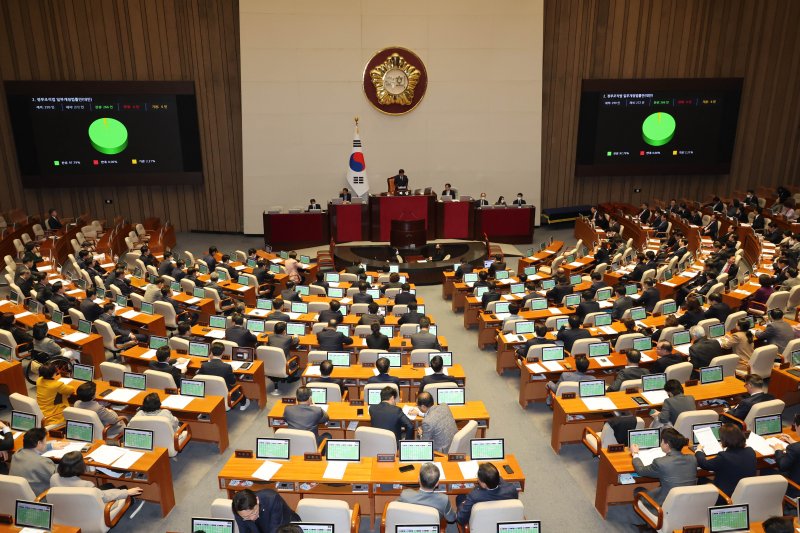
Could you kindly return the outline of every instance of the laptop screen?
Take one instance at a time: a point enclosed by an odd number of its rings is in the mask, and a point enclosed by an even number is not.
[[[549,290],[555,287],[555,280],[551,279],[547,280],[543,280],[541,286],[543,290]]]
[[[335,283],[340,281],[340,277],[339,273],[330,272],[326,272],[328,273],[325,273],[325,281],[329,283],[333,282]]]
[[[149,344],[149,348],[155,350],[163,346],[168,346],[169,341],[167,337],[153,335],[150,337]]]
[[[146,390],[146,377],[144,374],[140,373],[124,372],[123,377],[123,387],[125,388],[137,390]]]
[[[631,317],[634,321],[638,321],[643,320],[648,316],[644,307],[635,307],[631,309]]]
[[[766,436],[780,434],[782,431],[782,426],[781,415],[769,415],[765,416],[754,417],[755,427],[755,432],[761,436]]]
[[[791,365],[794,366],[800,366],[800,349],[791,352]]]
[[[303,533],[334,533],[334,524],[319,523],[301,522],[291,522],[291,525],[296,525],[301,529]]]
[[[633,284],[625,285],[625,289],[626,295],[630,296],[636,294],[637,294],[638,290],[637,285]]]
[[[180,394],[185,396],[189,396],[202,398],[205,397],[205,387],[206,383],[204,381],[196,380],[182,379],[180,385]]]
[[[642,376],[642,388],[643,392],[656,391],[663,390],[666,383],[666,373],[656,373],[654,374],[648,374]]]
[[[652,339],[646,336],[645,337],[635,338],[633,341],[633,348],[639,351],[644,351],[652,349]]]
[[[601,288],[596,291],[595,296],[595,301],[603,301],[607,300],[611,297],[612,293],[612,288]]]
[[[674,332],[672,342],[674,346],[684,345],[690,343],[690,331],[679,331],[675,333]]]
[[[541,521],[519,521],[517,522],[498,522],[497,527],[497,533],[540,533]]]
[[[1,357],[9,361],[11,360],[13,351],[11,347],[11,346],[4,344],[0,343],[0,357]]]
[[[581,295],[577,294],[569,294],[571,295],[567,295],[564,299],[564,305],[569,306],[576,306],[580,304]]]
[[[470,439],[470,456],[471,460],[501,460],[505,458],[504,449],[504,439],[500,438],[496,439]]]
[[[17,431],[27,431],[37,426],[37,418],[35,414],[19,411],[12,410],[11,419],[11,429]]]
[[[276,264],[273,264],[269,266],[269,268],[270,272],[276,274],[281,273],[281,269],[280,265]]]
[[[367,389],[367,404],[371,406],[372,405],[376,405],[381,403],[381,389],[373,388],[375,389]]]
[[[501,314],[508,313],[509,313],[509,310],[510,302],[501,302],[499,301],[495,303],[495,313]]]
[[[260,459],[276,459],[289,460],[290,456],[290,439],[270,438],[257,438],[256,457]]]
[[[579,396],[583,398],[590,397],[597,397],[605,395],[605,380],[588,380],[588,381],[579,381]]]
[[[141,305],[141,311],[142,313],[150,315],[154,314],[154,307],[152,303],[146,302],[142,302]]]
[[[725,335],[725,324],[714,324],[709,327],[709,338],[713,339],[721,337]]]
[[[255,334],[262,333],[265,331],[265,322],[262,320],[248,319],[246,322],[246,328],[251,332]]]
[[[628,435],[629,445],[637,444],[642,449],[656,448],[660,446],[660,429],[654,429],[628,430]]]
[[[452,352],[430,352],[428,355],[429,363],[435,356],[439,356],[442,358],[444,367],[452,367],[453,363]]]
[[[693,424],[692,427],[692,441],[694,445],[698,445],[698,440],[695,434],[695,431],[706,428],[710,428],[716,439],[719,441],[719,430],[721,426],[721,422],[713,422],[709,423]]]
[[[286,332],[288,335],[292,335],[301,336],[305,335],[305,324],[298,322],[287,322]]]
[[[518,321],[514,322],[514,328],[515,334],[527,334],[534,333],[535,327],[535,323],[532,321],[526,321]]]
[[[704,367],[699,369],[700,377],[700,383],[705,384],[719,382],[723,381],[723,371],[722,366],[718,365],[714,366]]]
[[[59,310],[52,310],[51,315],[51,320],[56,323],[60,325],[63,324],[64,313]]]
[[[66,420],[66,429],[65,436],[67,440],[80,441],[90,443],[93,441],[93,425],[90,423],[81,422],[72,420]]]
[[[662,314],[665,315],[674,314],[677,310],[677,303],[675,302],[666,302],[662,307]]]
[[[552,347],[546,347],[542,348],[541,357],[541,361],[554,361],[563,360],[565,356],[563,346],[554,346]]]
[[[205,291],[203,288],[195,287],[192,292],[193,296],[193,297],[200,298],[205,298]]]
[[[297,313],[304,314],[308,312],[308,304],[304,302],[292,302],[291,305],[291,312],[293,313]]]
[[[52,526],[52,504],[33,502],[21,500],[16,500],[15,511],[15,525],[18,526],[35,528],[49,531]]]
[[[262,298],[258,298],[256,304],[256,308],[262,310],[271,310],[272,308],[272,302],[270,299]]]
[[[373,297],[373,299],[377,299],[381,298],[380,290],[378,289],[367,289],[366,293]]]
[[[210,345],[208,343],[190,342],[189,345],[189,355],[194,356],[208,358],[209,354]]]
[[[329,461],[360,461],[360,441],[356,440],[341,440],[329,439],[327,442],[327,446],[326,459]]]
[[[530,309],[535,311],[547,309],[548,305],[547,300],[543,298],[536,298],[530,300]]]
[[[394,327],[390,325],[381,325],[380,328],[380,333],[390,338],[394,336]]]
[[[612,321],[613,321],[611,313],[604,313],[602,314],[596,315],[592,318],[594,318],[594,323],[596,327],[607,326],[611,325]]]
[[[709,529],[710,533],[750,531],[749,512],[749,504],[741,504],[739,505],[730,505],[709,507]]]
[[[495,272],[495,278],[498,279],[508,279],[509,277],[509,271],[505,270],[499,270]]]
[[[239,275],[237,281],[238,285],[248,286],[250,281],[248,277],[244,275]]]
[[[337,326],[336,327],[336,331],[341,333],[346,336],[350,336],[350,326],[346,324],[341,324]]]
[[[526,276],[532,276],[536,274],[536,267],[532,266],[528,266],[530,267],[525,267],[523,271]]]
[[[390,368],[400,368],[402,365],[402,354],[399,352],[382,352],[378,354],[378,358],[382,357],[388,359],[390,364]]]
[[[465,405],[465,388],[437,388],[437,404],[460,405]]]
[[[328,351],[327,354],[327,359],[330,360],[334,367],[350,367],[350,352],[336,352]]]
[[[150,430],[126,428],[123,431],[123,446],[126,448],[132,448],[142,450],[152,451],[154,444],[154,432]]]
[[[582,281],[582,276],[579,274],[575,274],[570,276],[570,284],[574,286],[575,285],[580,284]]]
[[[73,379],[84,381],[93,381],[94,375],[94,367],[90,365],[74,364],[72,374]]]
[[[225,329],[227,325],[227,321],[225,316],[219,315],[214,315],[209,317],[209,327],[217,329]]]
[[[229,519],[209,518],[198,518],[194,517],[191,519],[192,531],[201,531],[204,533],[234,533],[234,520]]]
[[[473,283],[478,281],[478,274],[476,273],[465,273],[463,279],[464,283]]]
[[[419,440],[401,440],[399,443],[399,462],[432,462],[434,457],[433,450],[433,441]]]
[[[344,289],[339,287],[329,287],[327,291],[328,296],[332,298],[343,298],[344,296]]]
[[[397,525],[395,528],[395,533],[440,533],[440,529],[439,525],[429,524],[431,525]]]
[[[115,301],[117,306],[122,307],[127,307],[127,297],[124,295],[117,295]]]
[[[77,328],[79,332],[87,335],[91,334],[91,330],[92,326],[90,321],[85,320],[79,320],[78,323],[78,328]]]
[[[523,294],[525,291],[525,287],[523,283],[514,283],[509,286],[510,293],[513,294]]]
[[[477,299],[482,297],[484,293],[488,292],[488,288],[484,286],[480,287],[477,287],[474,291],[474,295]]]
[[[610,354],[610,344],[606,342],[601,342],[597,343],[593,343],[589,344],[589,357],[599,357],[606,356]]]
[[[295,287],[295,292],[301,295],[302,296],[308,296],[310,293],[310,287],[308,286],[299,285]],[[296,303],[301,303],[299,302],[293,302]]]
[[[311,392],[311,397],[314,404],[328,404],[328,399],[327,395],[328,391],[327,388],[321,387],[309,387]]]

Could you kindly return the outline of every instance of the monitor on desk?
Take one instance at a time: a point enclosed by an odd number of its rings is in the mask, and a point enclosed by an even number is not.
[[[782,425],[781,414],[776,415],[767,415],[754,417],[754,427],[755,433],[763,437],[777,435],[782,432]]]
[[[568,307],[574,307],[580,305],[581,295],[579,294],[570,294],[565,296],[564,301],[564,305]]]
[[[256,308],[262,310],[272,310],[272,301],[269,299],[263,298],[259,298],[256,302]]]
[[[594,316],[594,321],[595,327],[611,326],[613,320],[611,313],[603,313]]]
[[[399,462],[432,462],[434,458],[433,440],[399,440]]]
[[[246,266],[252,269],[256,268],[257,266],[257,260],[252,258],[250,258],[245,262]]]
[[[63,325],[64,315],[62,311],[54,309],[51,313],[51,321],[54,322],[59,325]]]
[[[288,335],[301,336],[305,335],[305,329],[306,327],[304,323],[300,322],[287,322],[286,333]]]
[[[97,299],[101,300],[105,299],[106,293],[107,292],[105,288],[100,287],[96,289],[96,301]]]
[[[565,355],[563,346],[551,346],[542,348],[541,355],[541,361],[545,362],[548,361],[559,361],[564,359]]]
[[[146,390],[146,377],[143,373],[123,372],[123,387],[128,389],[137,390]]]
[[[227,326],[227,318],[223,315],[213,315],[209,317],[209,327],[216,329],[225,329]]]
[[[504,447],[504,438],[483,438],[479,439],[470,439],[470,460],[477,460],[488,461],[497,460],[501,460],[505,458]]]
[[[743,532],[750,531],[749,508],[748,504],[713,506],[708,509],[709,516],[708,520],[710,533],[735,532]]]
[[[78,380],[88,382],[93,381],[94,377],[94,367],[91,365],[87,365],[75,363],[72,369],[72,378]]]
[[[205,381],[198,380],[182,379],[180,385],[180,394],[184,396],[188,396],[200,398],[205,398]]]
[[[198,357],[209,358],[210,345],[208,343],[196,342],[189,342],[189,355]]]
[[[12,409],[10,426],[12,430],[25,432],[37,426],[37,418],[36,414],[13,410]]]
[[[466,283],[474,283],[478,281],[479,277],[478,278],[478,273],[470,272],[472,273],[465,273],[463,277],[463,282]]]
[[[642,392],[659,391],[663,390],[666,383],[666,373],[654,373],[652,374],[646,374],[642,376]]]
[[[250,347],[236,347],[232,349],[232,361],[248,362],[252,362],[254,359],[254,348]]]
[[[246,327],[251,333],[255,334],[259,334],[265,332],[265,323],[263,320],[251,319],[246,319]]]
[[[289,258],[289,255],[287,251],[279,251],[278,254],[280,258],[285,260]]]
[[[570,263],[574,262],[576,258],[576,254],[572,253],[574,254],[570,254],[564,257],[564,263]]]
[[[635,321],[639,321],[643,320],[647,318],[647,313],[644,307],[634,307],[630,309],[630,318]]]
[[[452,352],[447,352],[441,351],[439,352],[430,352],[428,355],[428,359],[429,365],[434,356],[438,356],[442,358],[444,367],[452,367],[453,363]]]
[[[699,369],[700,381],[701,384],[706,384],[713,383],[722,382],[724,377],[723,374],[723,367],[719,365],[704,367]]]
[[[605,380],[588,380],[579,382],[579,397],[583,398],[596,397],[600,397],[605,395]]]
[[[638,293],[638,288],[636,284],[629,284],[625,286],[625,292],[627,296],[629,296],[634,295]]]
[[[311,394],[311,398],[314,404],[328,404],[327,388],[321,387],[309,387]]]
[[[67,440],[84,442],[89,443],[93,443],[93,436],[94,428],[92,423],[76,421],[74,420],[66,420],[65,437]]]
[[[205,518],[191,517],[191,531],[195,532],[200,531],[204,533],[234,533],[235,529],[234,526],[235,522],[231,519],[209,518]]]
[[[381,389],[374,388],[367,390],[367,398],[366,398],[368,406],[376,405],[381,403]]]
[[[205,293],[205,289],[198,287],[194,287],[192,293],[193,297],[204,299],[206,297]]]
[[[336,331],[341,333],[346,336],[350,336],[350,326],[346,324],[340,324],[336,326]]]
[[[88,335],[92,334],[91,333],[92,327],[92,323],[86,320],[81,320],[79,319],[77,327],[78,332]]]
[[[574,274],[570,276],[570,285],[574,286],[579,284],[582,283],[582,276],[579,274]]]
[[[356,440],[351,440],[329,439],[327,443],[326,459],[329,461],[360,461],[360,441]]]
[[[250,281],[248,277],[244,275],[239,275],[237,279],[237,284],[245,286],[249,286]]]
[[[523,271],[526,276],[531,276],[535,275],[537,271],[535,266],[527,266],[529,267],[525,267]],[[531,255],[533,254],[528,254]]]
[[[340,280],[340,274],[335,272],[326,272],[324,278],[325,282],[332,283],[338,283]]]
[[[302,285],[299,285],[295,286],[295,293],[302,295],[300,296],[308,296],[310,293],[310,287],[308,286]]]
[[[457,387],[453,388],[436,388],[436,404],[459,405],[463,405],[466,403],[465,394],[465,389],[462,387]]]
[[[179,282],[177,281],[172,281],[174,282],[170,282],[170,287],[171,291],[178,293],[182,292],[181,291],[181,287]]]
[[[115,302],[118,307],[127,307],[128,301],[127,296],[123,295],[119,295],[115,297]]]
[[[509,310],[510,302],[497,301],[495,304],[495,313],[498,314],[504,314],[509,313]]]
[[[216,272],[218,275],[218,280],[221,281],[228,281],[229,279],[229,275],[227,271],[217,267]]]
[[[517,294],[524,294],[525,292],[525,288],[524,283],[513,283],[509,285],[510,294],[514,295]]]
[[[389,267],[389,272],[392,273],[399,273],[399,265],[395,264],[390,264]]]
[[[596,342],[588,345],[588,351],[590,357],[602,357],[610,355],[610,344],[607,342]]]
[[[600,301],[605,301],[612,297],[612,288],[601,288],[596,291],[595,296],[595,300],[599,302]]]
[[[523,320],[514,322],[514,332],[518,335],[534,333],[535,329],[535,321],[527,321]]]
[[[256,455],[257,459],[269,459],[290,460],[290,439],[274,438],[257,438]]]
[[[565,317],[560,317],[556,318],[555,325],[555,331],[559,331],[564,328],[568,327],[568,317],[564,316]]]
[[[437,524],[428,524],[424,525],[396,525],[394,533],[440,533],[440,526]]]
[[[269,267],[269,271],[274,274],[278,274],[281,273],[281,269],[280,265],[276,264],[271,264]]]
[[[368,294],[374,299],[380,299],[381,297],[380,289],[367,289],[366,292]]]
[[[300,522],[292,522],[289,524],[299,527],[303,533],[335,533],[334,528],[334,524],[330,523],[322,523]]]
[[[152,303],[148,302],[142,302],[141,305],[140,311],[144,314],[150,315],[154,314],[154,306]]]
[[[526,521],[508,522],[497,522],[497,533],[540,533],[541,521],[527,520]]]
[[[390,338],[394,337],[394,326],[390,325],[381,325],[380,328],[380,333]]]
[[[633,348],[641,352],[652,349],[652,340],[648,335],[643,337],[638,337],[633,340]]]
[[[688,344],[691,342],[690,333],[691,332],[684,330],[673,333],[672,342],[673,346],[678,346]]]
[[[798,350],[793,350],[790,355],[790,359],[791,365],[795,367],[800,366],[800,349],[796,349]]]
[[[16,305],[19,304],[19,303],[21,299],[19,294],[15,291],[11,291],[9,297],[11,302]]]
[[[328,297],[333,298],[343,298],[344,296],[344,288],[338,287],[329,287],[327,291],[327,293]]]
[[[53,505],[51,504],[20,500],[16,500],[15,507],[15,525],[19,527],[26,527],[38,529],[46,531],[50,531],[52,527],[52,517]]]
[[[677,303],[673,301],[672,302],[668,302],[663,305],[661,310],[662,316],[673,314],[677,312]]]
[[[495,273],[495,278],[499,280],[502,279],[508,279],[510,275],[510,274],[508,270],[497,270]]]
[[[478,298],[482,298],[483,294],[487,293],[489,289],[487,288],[489,287],[482,286],[474,289],[474,297]]]
[[[418,310],[417,308],[418,313],[422,314],[423,316],[425,313],[425,305],[423,304],[418,304]]]
[[[203,263],[198,263],[198,271],[200,274],[207,275],[209,274],[209,269],[207,265]]]
[[[548,308],[548,301],[544,298],[535,298],[530,300],[530,309],[533,311],[538,311],[543,310]]]
[[[715,438],[719,441],[720,437],[719,434],[719,430],[721,426],[721,422],[717,421],[717,422],[704,423],[694,424],[692,426],[692,441],[693,445],[697,445],[699,443],[697,438],[695,434],[695,431],[706,428],[710,428]]]
[[[543,290],[549,290],[554,288],[556,284],[555,280],[553,279],[542,280],[541,286]]]
[[[154,430],[125,428],[123,431],[122,446],[126,448],[130,448],[139,450],[152,451],[154,447]]]
[[[300,263],[304,265],[309,265],[311,262],[310,256],[306,255],[300,255],[299,260]]]
[[[483,261],[483,268],[488,269],[494,262],[494,260],[492,259],[487,259]]]
[[[0,358],[1,358],[7,361],[11,361],[13,357],[13,351],[11,346],[4,344],[0,343]]]
[[[660,447],[660,431],[659,427],[654,429],[634,429],[628,430],[628,438],[629,446],[636,444],[641,450]]]
[[[709,327],[709,335],[708,335],[710,339],[715,339],[721,337],[725,335],[725,325],[721,323],[719,324],[714,324]]]
[[[327,351],[327,359],[331,361],[332,365],[335,367],[350,367],[350,352],[345,352]]]
[[[149,340],[149,349],[156,350],[163,346],[168,346],[169,342],[168,338],[160,336],[152,335]]]

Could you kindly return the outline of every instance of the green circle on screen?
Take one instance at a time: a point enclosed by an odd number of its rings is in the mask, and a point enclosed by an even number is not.
[[[642,125],[642,135],[645,142],[652,146],[663,146],[673,139],[676,127],[675,119],[670,114],[663,112],[657,112],[648,116],[644,121]]]
[[[112,118],[104,117],[96,120],[89,126],[88,133],[93,148],[99,152],[108,155],[114,155],[120,153],[127,147],[128,141],[128,134],[127,129],[124,124],[117,120]]]

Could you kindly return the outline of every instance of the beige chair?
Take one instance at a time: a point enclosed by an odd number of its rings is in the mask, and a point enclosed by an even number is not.
[[[356,325],[354,331],[354,336],[359,337],[365,337],[371,334],[371,325]]]
[[[241,389],[241,385],[237,384],[229,391],[224,378],[219,376],[211,375],[197,374],[191,379],[195,380],[205,382],[205,392],[206,396],[219,396],[225,398],[225,407],[226,411],[239,404],[246,399]],[[233,396],[237,396],[236,400],[233,400]]]
[[[168,339],[168,345],[171,350],[181,350],[188,353],[189,349],[189,341],[185,339],[173,336]]]
[[[60,524],[67,524],[77,528],[86,533],[105,533],[117,524],[131,504],[130,498],[103,503],[101,490],[96,488],[55,487],[46,491],[47,502],[53,505],[53,523]]]
[[[188,250],[184,250],[184,255],[186,258],[186,262],[187,266],[190,266],[195,265],[196,261],[194,255],[190,252]]]
[[[107,322],[98,319],[93,322],[93,325],[96,332],[102,337],[105,350],[111,353],[114,358],[119,358],[119,353],[126,348],[126,344],[117,344],[117,337],[112,328]]]
[[[163,390],[169,388],[176,389],[177,385],[172,375],[168,373],[151,369],[143,371],[145,376],[147,388],[158,389]]]
[[[707,409],[702,410],[697,410],[685,411],[679,414],[675,422],[674,427],[676,430],[687,438],[691,440],[692,436],[692,425],[699,424],[712,423],[719,420],[719,414],[713,410]]]
[[[356,303],[351,306],[350,313],[356,315],[360,315],[364,314],[368,312],[368,303]]]
[[[468,533],[471,531],[476,533],[497,531],[497,522],[525,520],[524,505],[520,500],[516,499],[482,502],[475,504],[472,509],[468,526],[465,530]]]
[[[309,365],[317,365],[323,361],[327,360],[328,356],[326,351],[316,350],[310,350],[307,357],[307,361]]]
[[[572,349],[569,353],[573,356],[582,354],[587,356],[589,352],[589,345],[595,343],[599,342],[599,339],[594,338],[577,339],[573,344]]]
[[[25,478],[17,476],[5,475],[0,475],[0,514],[14,516],[15,512],[15,500],[34,501],[37,495],[33,491]]]
[[[556,344],[538,344],[530,346],[525,358],[529,361],[531,361],[535,358],[542,359],[542,353],[543,349],[547,348],[556,347]]]
[[[422,364],[424,363],[427,367],[429,364],[429,354],[438,352],[441,350],[431,349],[412,349],[410,357],[410,361],[412,365],[417,364]]]
[[[693,369],[693,365],[689,362],[684,362],[671,365],[665,370],[666,378],[668,380],[673,379],[678,380],[682,384],[683,384],[690,379]]]
[[[43,425],[45,418],[35,398],[33,398],[16,393],[9,394],[9,399],[13,410],[34,414],[36,417],[36,423],[37,427]],[[59,426],[59,424],[52,424],[44,427],[49,430]]]
[[[18,345],[12,333],[6,330],[0,329],[0,343],[6,344],[7,346],[11,347],[12,354],[15,354],[19,358],[29,353],[32,347],[32,343]]]
[[[392,314],[398,317],[402,316],[408,312],[408,306],[405,304],[398,304],[393,306],[392,310]]]
[[[525,321],[525,318],[517,316],[509,316],[505,322],[504,320],[502,331],[503,334],[509,333],[513,333],[515,330],[515,323],[521,321]]]
[[[401,288],[395,287],[391,288],[388,288],[385,292],[385,297],[389,299],[394,299],[401,290]]]
[[[359,426],[355,431],[355,440],[359,440],[361,444],[360,448],[362,457],[375,457],[379,454],[396,454],[397,450],[397,442],[395,433],[393,431],[367,426]]]
[[[606,422],[603,426],[599,435],[589,426],[584,427],[582,438],[582,442],[595,457],[599,455],[601,450],[606,448],[611,444],[619,444],[610,425]],[[640,429],[644,428],[644,420],[640,417],[636,417],[636,424],[635,429]]]
[[[164,316],[165,325],[168,331],[173,331],[177,329],[177,315],[172,303],[158,301],[153,303],[154,313]]]
[[[113,381],[123,383],[124,373],[128,371],[127,367],[123,364],[104,361],[100,363],[100,373],[103,380],[108,382]]]
[[[182,278],[179,283],[181,287],[181,291],[189,295],[192,295],[196,285],[194,281],[190,279],[186,278]]]
[[[355,503],[352,511],[346,501],[325,499],[309,498],[303,498],[298,503],[295,510],[303,522],[318,523],[332,523],[334,526],[334,531],[344,533],[348,531],[352,533],[357,533],[360,525],[360,508],[358,503]]]
[[[721,322],[715,318],[709,318],[711,319],[706,319],[699,321],[697,325],[703,327],[706,337],[710,336],[709,335],[711,325],[719,324]]]
[[[134,416],[130,421],[128,427],[134,429],[146,429],[154,432],[154,447],[167,448],[169,457],[176,457],[178,453],[184,449],[191,439],[191,430],[188,424],[184,423],[179,427],[177,431],[173,431],[170,420],[162,416]]]
[[[579,391],[579,381],[559,381],[556,390],[554,394],[557,397],[562,397],[566,393],[574,393],[577,395]]]
[[[322,388],[326,389],[327,393],[327,402],[340,402],[347,399],[347,393],[346,391],[343,398],[342,394],[341,389],[337,383],[318,382],[312,381],[306,384],[307,387],[311,387]]]
[[[789,297],[789,292],[783,291],[776,291],[771,294],[765,304],[754,307],[755,302],[751,302],[750,307],[748,307],[748,312],[753,315],[758,316],[764,316],[770,309],[785,309],[788,303]]]
[[[642,385],[642,381],[640,377],[640,379],[635,379],[627,380],[623,381],[620,385],[620,389],[619,390],[624,392],[630,390],[637,390],[641,389]]]
[[[93,430],[93,440],[109,440],[119,438],[121,432],[115,435],[111,436],[109,434],[116,424],[103,425],[98,415],[95,411],[73,407],[66,407],[63,412],[63,416],[65,420],[70,420],[92,424]],[[119,417],[123,422],[127,423],[127,419],[123,417]]]
[[[327,323],[318,322],[313,324],[312,323],[311,333],[315,335],[321,331],[326,327],[327,327]],[[269,322],[273,322],[271,321],[267,321],[267,325]],[[273,332],[274,330],[274,325],[273,327]]]
[[[400,325],[399,332],[398,331],[399,336],[407,338],[416,333],[418,325],[419,324],[409,323]]]
[[[378,358],[378,355],[385,352],[385,350],[371,349],[364,349],[359,352],[358,356],[358,360],[360,364],[375,364]]]
[[[753,428],[755,418],[757,417],[773,415],[779,415],[783,413],[786,404],[781,400],[776,399],[758,403],[753,405],[744,420],[740,420],[727,413],[722,414],[724,417],[737,422],[742,425],[745,430]]]
[[[388,386],[394,388],[397,393],[397,397],[400,398],[400,390],[398,386],[394,383],[372,383],[370,384],[365,384],[363,390],[363,398],[365,401],[368,399],[370,390],[376,390],[380,391]]]
[[[264,372],[267,377],[278,379],[286,379],[297,369],[298,363],[298,359],[295,355],[287,360],[282,349],[276,347],[264,346],[258,346],[255,353],[257,359],[262,361],[264,366]],[[281,395],[277,383],[275,383],[274,391],[269,394],[276,395]]]
[[[674,334],[681,331],[685,331],[683,326],[676,326],[674,327],[668,327],[663,329],[661,334],[659,338],[659,342],[662,341],[666,341],[672,343]]]
[[[68,312],[72,324],[77,325],[79,322],[79,320],[85,320],[84,314],[78,309],[74,308],[70,308]]]
[[[634,510],[648,525],[659,533],[670,533],[676,530],[681,530],[686,525],[700,525],[708,527],[708,507],[714,506],[720,493],[714,485],[709,484],[685,487],[676,487],[671,489],[662,505],[658,505],[646,492],[635,493],[633,505]],[[648,503],[651,507],[647,506],[644,502]]]
[[[309,313],[318,313],[325,310],[329,309],[329,304],[324,301],[313,301],[308,303],[308,309]]]
[[[429,392],[433,398],[434,402],[437,400],[438,390],[443,389],[454,388],[458,388],[458,384],[453,382],[439,382],[435,383],[429,383],[424,387],[423,392]]]
[[[784,363],[791,363],[791,354],[796,351],[800,349],[800,339],[794,339],[789,341],[786,346],[782,354],[782,358]]]
[[[381,533],[395,533],[397,525],[433,525],[442,524],[439,513],[435,508],[427,506],[397,502],[397,500],[386,504],[381,520]]]
[[[304,430],[298,430],[285,428],[281,428],[275,431],[275,438],[289,439],[290,443],[290,454],[293,456],[302,456],[306,453],[316,453],[318,449],[316,438],[313,432]]]
[[[800,306],[800,285],[798,285],[789,290],[789,297],[786,306],[783,312],[791,317],[791,314],[796,312],[797,307]]]
[[[788,485],[787,479],[780,475],[764,475],[740,479],[731,497],[733,505],[749,504],[749,517],[751,522],[762,522],[773,516],[783,516],[782,501]]]
[[[478,428],[478,423],[474,420],[470,420],[455,434],[449,447],[449,448],[442,451],[449,453],[469,453],[470,449],[470,440],[476,437]]]
[[[728,354],[715,357],[711,360],[709,366],[722,366],[723,370],[723,377],[732,377],[736,375],[736,369],[739,362],[739,356],[735,354]]]
[[[755,374],[765,378],[770,378],[775,361],[779,354],[777,346],[772,344],[768,344],[755,349],[749,361],[747,370],[736,370],[737,375],[743,377],[749,374]]]
[[[629,334],[624,334],[619,336],[613,348],[614,352],[620,353],[624,351],[631,350],[633,346],[634,339],[641,338],[645,336],[640,333],[631,333]]]

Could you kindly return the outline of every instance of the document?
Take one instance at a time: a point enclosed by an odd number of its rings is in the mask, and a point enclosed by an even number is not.
[[[659,446],[654,448],[644,450],[640,450],[639,454],[639,458],[642,462],[644,466],[649,466],[656,458],[663,457],[666,455]]]
[[[403,413],[412,421],[416,419],[418,415],[414,414],[409,414],[412,409],[416,408],[410,405],[404,405],[402,408]]]
[[[746,441],[746,445],[750,447],[755,451],[763,456],[770,456],[774,455],[774,451],[767,440],[763,437],[759,435],[754,432],[751,432],[748,437]]]
[[[530,363],[526,364],[526,366],[530,371],[536,374],[541,374],[546,372],[545,368],[543,367],[538,363]]]
[[[42,457],[54,458],[59,459],[63,457],[67,453],[71,451],[79,451],[87,444],[82,442],[69,442],[64,448],[56,450],[56,449],[51,450],[42,454]]]
[[[156,350],[152,349],[148,349],[148,350],[141,354],[139,358],[146,359],[151,359],[155,357],[156,355]]]
[[[215,329],[205,333],[205,337],[208,337],[216,339],[224,339],[225,335],[225,331],[220,329]]]
[[[100,464],[110,465],[125,454],[126,450],[123,448],[115,446],[102,445],[96,449],[90,454],[87,457]]]
[[[28,311],[25,311],[17,314],[15,314],[15,318],[18,319],[31,315],[32,315],[32,313]]]
[[[48,330],[50,330],[61,326],[62,325],[52,321],[48,321],[47,324]]]
[[[252,477],[266,481],[270,481],[273,476],[282,466],[283,464],[268,460],[264,460],[257,470],[253,472]]]
[[[166,408],[185,409],[194,398],[192,396],[174,395],[170,395],[162,401],[162,407]]]
[[[240,369],[245,363],[244,361],[223,361],[228,364],[232,367],[232,371],[236,371]]]
[[[327,465],[324,473],[322,478],[327,479],[342,480],[344,476],[348,463],[347,461],[330,461]]]
[[[142,391],[132,389],[118,388],[103,398],[106,401],[124,403],[128,403]]]
[[[589,410],[599,410],[612,411],[617,409],[617,407],[611,399],[607,397],[594,397],[590,398],[581,398],[583,402]]]
[[[321,376],[321,374],[319,365],[311,365],[306,368],[305,375],[308,376]]]
[[[640,362],[644,363],[653,361],[653,358],[646,354],[642,352],[640,355],[641,357]]]
[[[600,326],[598,329],[605,333],[609,335],[614,335],[617,333],[615,329],[611,326]]]
[[[585,266],[583,265],[585,264],[580,261],[574,261],[570,263],[569,262],[569,266],[576,267],[580,267]]]
[[[122,477],[123,473],[124,472],[120,472],[108,469],[101,467],[96,467],[96,470],[101,473],[110,477],[117,478],[118,478]]]
[[[189,297],[191,298],[187,298],[185,301],[186,304],[192,305],[199,302],[200,300],[200,298],[196,297]]]
[[[440,474],[439,479],[440,481],[446,479],[444,470],[442,464],[439,462],[435,462],[432,464],[435,464],[439,470]]]
[[[613,367],[614,363],[607,357],[597,357],[598,358],[595,358],[596,362],[602,367]]]
[[[61,377],[58,381],[66,385],[67,385],[73,381],[73,379],[71,378]]]
[[[464,461],[458,463],[459,468],[464,479],[477,479],[478,469],[479,465],[477,461],[471,460],[469,461]]]
[[[561,371],[565,370],[564,369],[561,364],[557,361],[542,361],[540,365],[544,367],[548,370],[552,372]]]
[[[706,455],[715,455],[719,453],[723,450],[721,445],[715,436],[711,428],[705,427],[693,431],[695,437],[699,445],[703,446]]]
[[[74,333],[64,336],[63,339],[69,342],[73,343],[77,343],[84,340],[90,336],[80,332],[74,332]]]
[[[144,454],[144,452],[134,451],[130,450],[126,450],[124,454],[118,459],[114,462],[112,466],[116,468],[123,469],[127,470],[135,464]]]
[[[558,315],[563,314],[559,307],[548,307],[549,312],[553,315]]]
[[[674,347],[675,350],[684,355],[689,355],[689,351],[691,346],[691,344],[689,343],[677,346]]]
[[[135,310],[130,310],[121,314],[122,317],[129,320],[137,318],[139,314],[140,313]]]
[[[658,390],[654,391],[649,391],[641,393],[641,396],[645,398],[650,405],[658,404],[662,404],[667,399],[668,395],[666,391],[662,390]]]

